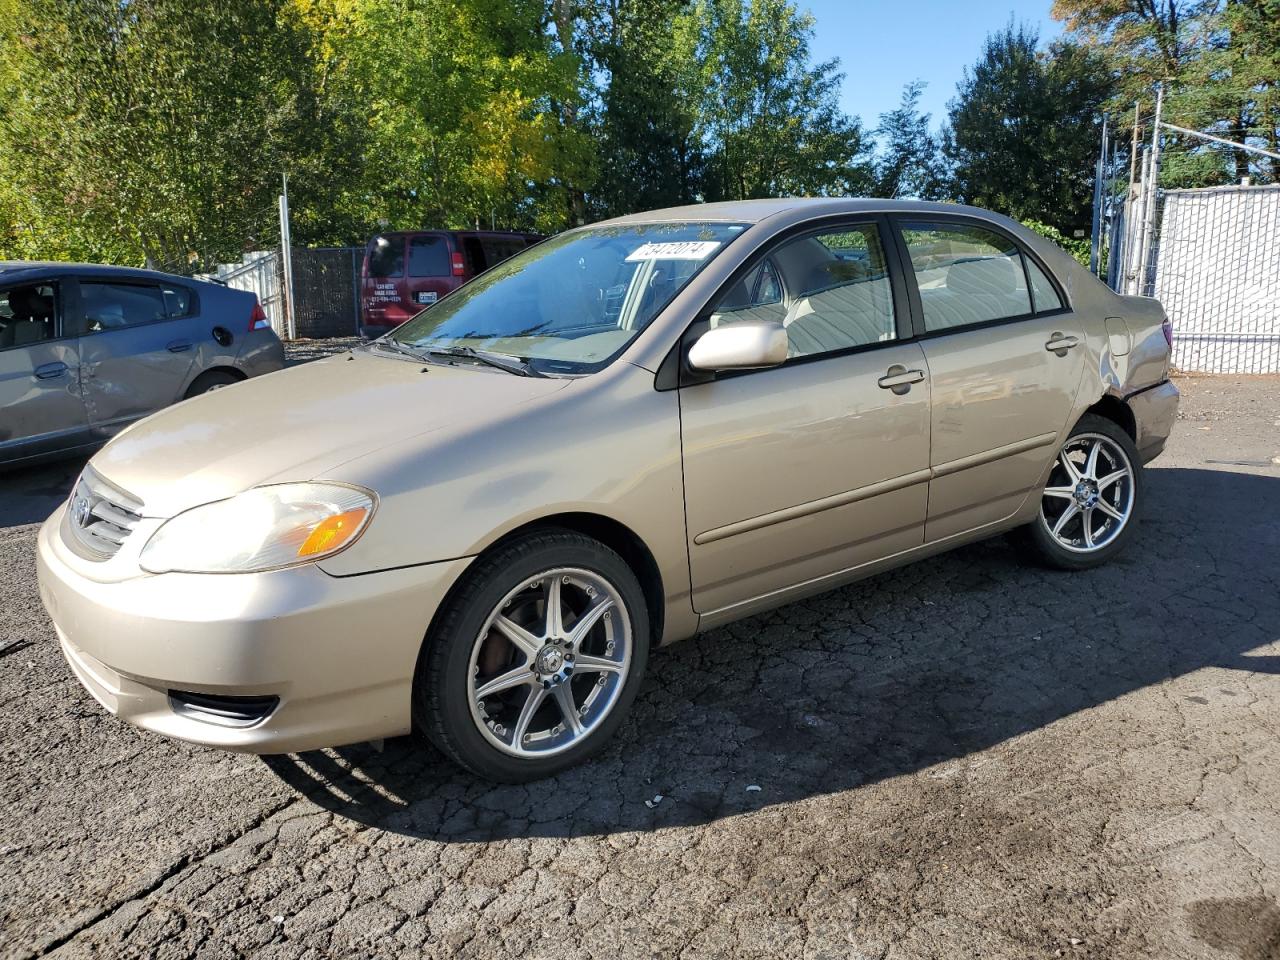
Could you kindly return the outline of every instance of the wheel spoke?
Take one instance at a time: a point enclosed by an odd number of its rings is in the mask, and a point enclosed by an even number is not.
[[[1118,481],[1128,476],[1129,473],[1127,469],[1122,468],[1096,481],[1099,493]]]
[[[1080,512],[1078,507],[1073,501],[1063,512],[1057,520],[1052,530],[1052,534],[1056,537],[1060,537],[1063,529],[1070,520]]]
[[[1117,509],[1104,499],[1097,500],[1096,508],[1102,511],[1107,516],[1120,521],[1124,520],[1124,515],[1120,513]]]
[[[512,745],[519,748],[528,730],[531,720],[544,700],[547,694],[546,690],[541,686],[532,686],[514,726]]]
[[[530,632],[516,624],[503,614],[500,613],[494,617],[493,626],[496,629],[532,662],[541,646],[539,639],[533,636]]]
[[[622,673],[622,667],[621,663],[605,658],[591,655],[579,654],[573,664],[575,672],[591,672]]]
[[[568,639],[571,648],[576,648],[605,613],[614,607],[613,601],[607,597],[602,599],[586,611],[582,615],[575,623]]]
[[[572,696],[570,685],[566,683],[554,688],[553,695],[559,707],[565,723],[575,737],[584,729]]]
[[[501,692],[523,684],[529,684],[533,682],[533,675],[526,663],[497,676],[484,683],[475,692],[476,700],[482,700]]]
[[[1095,440],[1087,457],[1086,464],[1082,475],[1087,478],[1096,479],[1099,456],[1103,443],[1099,440]]]
[[[1074,496],[1074,488],[1069,486],[1064,487],[1046,487],[1044,490],[1044,496],[1071,500]]]
[[[548,581],[545,603],[545,635],[548,640],[563,636],[563,617],[561,588],[562,584],[561,578],[557,576],[551,576]]]
[[[1084,540],[1086,548],[1092,548],[1095,546],[1094,539],[1091,527],[1093,512],[1093,508],[1088,508],[1083,511],[1081,516]]]
[[[1081,474],[1069,457],[1065,449],[1059,454],[1059,462],[1067,473],[1072,485],[1076,484],[1081,478]]]

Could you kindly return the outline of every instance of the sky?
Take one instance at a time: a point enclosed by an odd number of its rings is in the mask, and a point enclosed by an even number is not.
[[[816,63],[839,57],[844,78],[841,102],[846,112],[859,116],[868,130],[877,127],[879,115],[897,107],[904,84],[917,79],[928,83],[921,100],[922,110],[932,115],[931,125],[937,129],[945,118],[947,101],[953,98],[964,69],[976,62],[986,36],[1006,26],[1011,18],[1038,28],[1042,45],[1061,35],[1061,25],[1049,16],[1052,0],[827,0],[798,0],[797,6],[808,9],[816,19],[812,53]]]

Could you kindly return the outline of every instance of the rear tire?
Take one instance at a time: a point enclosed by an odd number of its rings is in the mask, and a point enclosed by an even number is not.
[[[1061,447],[1041,496],[1035,520],[1013,532],[1012,539],[1021,552],[1031,561],[1061,570],[1083,570],[1109,562],[1134,535],[1143,493],[1142,463],[1132,438],[1113,421],[1088,413],[1075,426]]]
[[[626,716],[642,681],[649,647],[649,625],[644,594],[633,571],[618,554],[597,541],[569,531],[545,531],[520,538],[477,560],[442,608],[424,644],[414,682],[414,724],[449,758],[480,777],[501,782],[524,782],[546,777],[583,761],[603,748]]]
[[[196,377],[185,393],[184,399],[188,399],[214,390],[240,382],[243,378],[225,371],[215,370],[205,372]]]

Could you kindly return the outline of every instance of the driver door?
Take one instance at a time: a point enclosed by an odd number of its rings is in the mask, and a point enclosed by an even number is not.
[[[773,319],[786,325],[790,357],[781,367],[719,374],[680,388],[688,540],[695,610],[704,615],[722,613],[792,589],[819,588],[853,568],[922,545],[928,497],[930,403],[926,361],[919,344],[899,341],[910,330],[902,276],[890,270],[883,221],[847,223],[787,240],[756,260],[704,315],[711,326],[743,319]]]

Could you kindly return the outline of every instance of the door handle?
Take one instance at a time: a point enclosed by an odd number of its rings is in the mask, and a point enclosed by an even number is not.
[[[918,369],[909,369],[897,363],[888,368],[885,375],[877,381],[879,388],[892,390],[895,395],[902,395],[908,393],[912,384],[925,380],[925,372]]]
[[[1065,335],[1060,332],[1054,332],[1049,341],[1046,342],[1045,349],[1051,352],[1054,352],[1061,356],[1065,356],[1067,351],[1077,346],[1079,342],[1077,337],[1069,335]]]
[[[64,362],[51,362],[39,366],[34,370],[34,374],[37,379],[43,380],[54,379],[62,376],[66,374],[69,368]]]
[[[166,345],[166,349],[170,352],[175,353],[183,352],[191,349],[193,343],[189,340],[175,340],[170,342]]]

